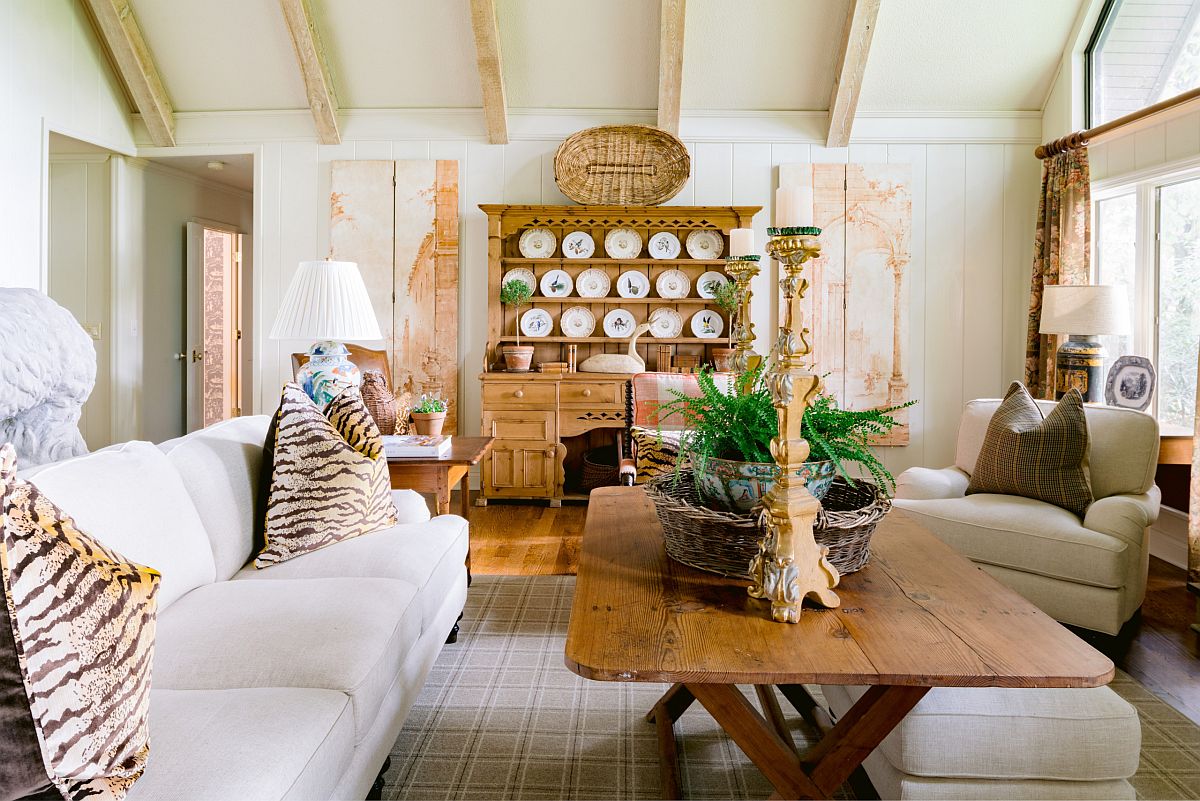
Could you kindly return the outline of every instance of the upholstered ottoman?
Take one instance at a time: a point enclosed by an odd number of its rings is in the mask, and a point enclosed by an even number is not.
[[[1139,764],[1141,731],[1137,711],[1108,687],[1085,689],[933,688],[862,765],[882,799],[1134,799],[1135,793],[1128,781]],[[865,687],[821,686],[832,712],[839,717],[866,691]]]

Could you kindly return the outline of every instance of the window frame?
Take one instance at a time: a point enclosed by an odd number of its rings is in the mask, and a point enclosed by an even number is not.
[[[1091,128],[1096,124],[1093,118],[1095,89],[1094,80],[1096,76],[1095,63],[1097,52],[1102,49],[1107,40],[1117,13],[1123,0],[1105,0],[1084,52],[1084,112],[1085,128]]]

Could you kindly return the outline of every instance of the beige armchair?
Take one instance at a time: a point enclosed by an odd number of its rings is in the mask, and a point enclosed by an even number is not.
[[[1142,412],[1095,405],[1086,406],[1090,443],[1089,469],[1094,500],[1082,520],[1061,508],[1032,499],[994,494],[965,494],[989,422],[1000,400],[975,400],[967,403],[960,423],[954,466],[941,469],[911,468],[898,477],[895,506],[915,516],[936,535],[1060,622],[1113,635],[1140,609],[1145,593],[1148,562],[1148,528],[1159,515],[1160,493],[1154,482],[1159,447],[1158,422]],[[1037,401],[1044,415],[1054,406],[1053,402]]]

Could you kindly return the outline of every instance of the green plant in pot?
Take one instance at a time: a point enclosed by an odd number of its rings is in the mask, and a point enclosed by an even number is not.
[[[737,375],[726,385],[720,385],[710,370],[698,374],[699,396],[693,398],[671,389],[672,400],[659,406],[658,416],[681,415],[685,432],[681,438],[678,469],[690,462],[700,496],[709,505],[731,511],[749,512],[763,495],[771,489],[779,472],[770,451],[770,442],[778,434],[778,418],[764,379],[763,365]],[[899,423],[892,414],[915,403],[862,411],[840,409],[830,395],[821,394],[815,397],[803,417],[802,432],[811,446],[810,458],[798,472],[812,495],[820,500],[827,492],[837,474],[854,484],[847,465],[858,465],[889,493],[895,489],[894,478],[872,451],[869,444]]]
[[[417,433],[421,435],[436,436],[441,434],[447,412],[447,402],[436,394],[423,394],[412,410],[411,414]]]
[[[738,330],[738,318],[742,302],[741,293],[734,281],[719,282],[714,280],[709,288],[712,293],[712,301],[719,309],[725,313],[729,323],[727,340],[729,347],[712,349],[713,365],[718,372],[730,372],[733,368],[733,359],[736,352],[734,348],[734,339]]]
[[[502,350],[508,372],[529,372],[534,351],[533,346],[521,346],[520,341],[521,330],[519,313],[522,306],[530,303],[533,293],[533,288],[523,280],[512,278],[501,286],[500,300],[502,304],[513,309],[517,312],[516,326],[516,345],[504,345]]]

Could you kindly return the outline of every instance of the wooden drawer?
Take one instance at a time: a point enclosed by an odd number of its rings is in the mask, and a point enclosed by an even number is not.
[[[555,413],[551,411],[521,410],[495,410],[483,412],[483,435],[506,440],[533,440],[551,442],[557,440],[556,421]]]
[[[554,383],[544,382],[487,382],[483,384],[482,400],[485,407],[490,404],[504,404],[538,406],[553,406],[556,402],[556,388]]]
[[[617,404],[623,404],[624,381],[594,382],[563,382],[560,386],[560,403],[565,404],[585,404],[591,406]]]

